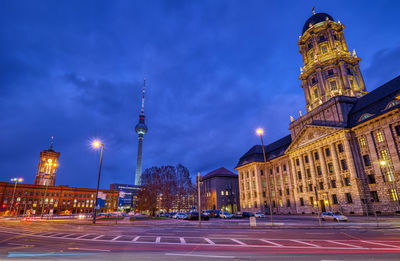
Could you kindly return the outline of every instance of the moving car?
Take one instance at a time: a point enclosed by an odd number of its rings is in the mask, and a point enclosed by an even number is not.
[[[255,213],[254,217],[255,216],[257,218],[265,218],[265,214],[259,212]]]
[[[220,218],[229,219],[231,219],[233,216],[233,214],[228,213],[230,212],[225,211],[221,211],[220,216],[219,214]]]
[[[347,217],[341,214],[337,214],[330,212],[323,212],[321,215],[321,219],[324,221],[328,221],[328,220],[340,222],[341,221],[346,221],[348,220]]]
[[[199,219],[199,215],[198,212],[189,212],[187,216],[187,219],[190,220],[197,220]],[[209,217],[205,215],[202,212],[201,215],[201,219],[204,220],[209,220]]]

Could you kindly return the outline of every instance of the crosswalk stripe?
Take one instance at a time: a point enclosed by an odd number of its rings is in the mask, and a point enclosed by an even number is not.
[[[136,236],[132,241],[132,242],[136,242],[140,237],[141,236]]]
[[[80,236],[75,239],[78,239],[82,238],[89,235],[91,234],[87,234]]]
[[[96,237],[91,240],[95,240],[102,237],[104,235],[100,235]]]
[[[362,247],[346,243],[344,243],[332,240],[326,240],[326,242],[335,243],[333,244],[338,244],[351,247],[356,248],[362,248]]]
[[[121,235],[119,236],[118,236],[112,239],[111,241],[115,241],[121,237],[123,236]]]
[[[209,244],[214,245],[216,244],[208,238],[204,238],[204,240],[208,242]]]
[[[186,244],[186,242],[184,238],[182,237],[180,237],[180,243],[182,244]]]
[[[259,239],[260,241],[270,244],[280,247],[284,246],[278,243],[273,242],[268,240],[263,239]]]
[[[400,248],[400,246],[393,245],[387,244],[376,242],[367,241],[361,240],[363,241],[359,241],[362,242],[372,244],[374,244],[384,246],[392,247],[396,248]]]
[[[320,247],[320,246],[310,243],[298,240],[289,240],[297,243],[303,244],[314,247]]]
[[[247,244],[239,240],[235,239],[229,239],[241,245],[247,245]]]
[[[161,237],[156,237],[156,239],[155,243],[160,243],[161,239]]]

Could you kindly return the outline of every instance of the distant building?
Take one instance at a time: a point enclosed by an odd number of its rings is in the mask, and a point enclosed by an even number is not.
[[[19,215],[28,213],[28,211],[32,214],[41,214],[43,209],[43,214],[69,214],[92,213],[95,200],[96,189],[82,188],[63,186],[47,186],[27,184],[17,184],[12,208],[12,212]],[[117,205],[119,192],[115,190],[99,190],[99,195],[98,206],[100,207],[99,212],[112,212],[117,210]],[[14,183],[0,182],[0,213],[4,213],[9,210],[13,195]]]
[[[140,186],[136,185],[122,184],[120,184],[115,183],[110,185],[110,190],[118,190],[119,194],[118,209],[122,211],[134,211],[135,209],[135,205],[137,197],[137,195],[140,189]]]
[[[212,171],[201,178],[201,208],[211,210],[225,210],[231,213],[234,213],[240,210],[239,201],[239,196],[238,175],[222,167],[213,171]]]
[[[55,152],[53,148],[54,143],[53,139],[48,150],[43,150],[40,154],[40,162],[39,162],[34,185],[46,185],[53,186],[55,185],[55,181],[56,173],[58,166],[58,161],[60,154],[60,152]]]
[[[292,134],[265,146],[268,164],[264,164],[262,146],[257,144],[241,157],[236,167],[239,173],[240,190],[242,210],[268,212],[271,200],[274,213],[313,213],[326,210],[348,214],[386,213],[387,214],[400,213],[400,202],[399,198],[400,178],[400,76],[368,93],[359,66],[360,59],[355,52],[349,50],[344,35],[345,26],[325,13],[314,13],[306,22],[298,42],[304,65],[300,70],[301,87],[305,96],[307,113],[295,120],[292,116],[289,128]]]

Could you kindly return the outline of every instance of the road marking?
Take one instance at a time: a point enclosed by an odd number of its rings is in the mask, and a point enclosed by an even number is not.
[[[137,236],[130,242],[136,242],[140,237],[141,236]]]
[[[320,248],[321,247],[315,244],[309,243],[303,241],[297,240],[289,240],[297,243],[303,244],[314,247]]]
[[[384,246],[392,247],[396,248],[400,248],[400,246],[393,245],[381,243],[375,242],[367,241],[361,240],[363,241],[359,241],[362,242],[372,244],[374,244]]]
[[[247,245],[247,244],[243,242],[236,239],[229,239],[241,245]]]
[[[111,250],[102,249],[98,249],[82,248],[67,248],[70,250],[77,250],[92,251],[99,251],[106,252],[110,252]]]
[[[209,244],[214,245],[216,244],[208,238],[204,238],[204,240],[208,242]]]
[[[74,234],[67,234],[61,237],[59,238],[64,238],[72,235]],[[44,236],[47,237],[49,236]]]
[[[165,253],[165,255],[172,256],[181,256],[196,257],[200,257],[217,258],[229,258],[233,259],[236,257],[234,256],[224,256],[208,255],[192,254],[186,254],[170,253]]]
[[[259,239],[260,241],[270,244],[280,247],[284,246],[282,245],[268,240],[263,239]]]
[[[115,241],[121,237],[123,236],[121,235],[119,236],[118,236],[112,239],[111,241]]]
[[[100,238],[104,236],[102,235],[100,235],[96,237],[90,240],[95,240]]]
[[[182,244],[186,244],[186,242],[184,238],[182,237],[180,237],[180,243]]]
[[[161,239],[161,237],[156,237],[156,239],[155,243],[160,243]]]
[[[333,244],[338,244],[346,246],[348,246],[356,248],[362,248],[362,247],[346,243],[339,242],[337,241],[329,240],[325,240],[326,242],[335,243]]]
[[[27,247],[34,247],[34,245],[21,244],[17,243],[7,243],[10,245],[20,246]]]
[[[81,236],[80,236],[74,239],[79,239],[89,235],[91,234],[86,234]]]

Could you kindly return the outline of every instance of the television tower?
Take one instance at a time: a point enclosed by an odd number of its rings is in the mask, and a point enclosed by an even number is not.
[[[142,149],[144,134],[146,134],[148,130],[148,129],[145,123],[144,106],[145,93],[145,89],[146,79],[144,79],[144,82],[142,94],[142,98],[141,113],[139,116],[139,121],[135,128],[135,130],[138,135],[138,146],[137,161],[135,179],[135,185],[141,185],[142,164]]]

